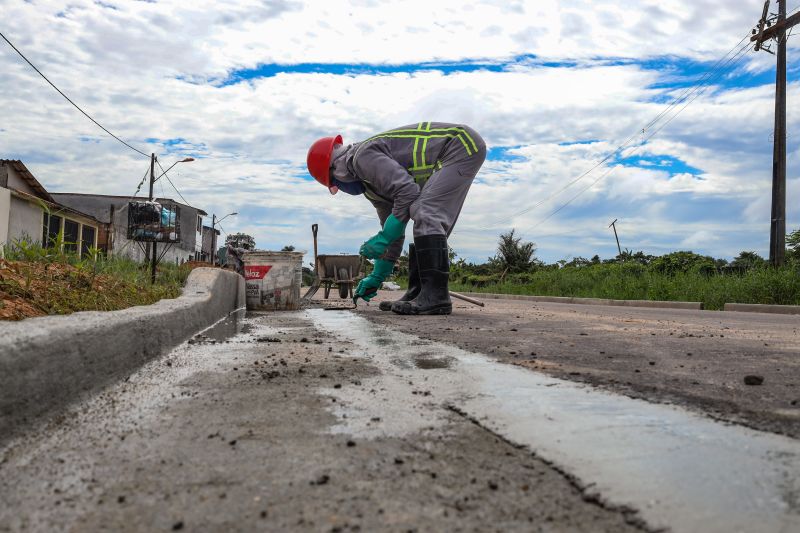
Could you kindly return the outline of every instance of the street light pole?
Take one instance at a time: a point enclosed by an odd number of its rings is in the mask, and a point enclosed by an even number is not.
[[[212,241],[211,260],[211,264],[214,265],[214,260],[216,248],[216,232],[215,227],[216,223],[219,223],[227,217],[232,216],[238,215],[238,212],[233,212],[226,215],[217,221],[215,214],[212,214]]]

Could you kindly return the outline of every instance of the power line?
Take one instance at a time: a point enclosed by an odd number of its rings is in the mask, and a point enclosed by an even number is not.
[[[18,55],[23,58],[28,65],[32,68],[49,84],[62,96],[79,111],[96,125],[112,137],[127,147],[141,155],[149,158],[150,156],[132,146],[108,130],[82,109],[53,83],[4,35],[0,31],[0,36],[11,46]]]
[[[175,185],[173,184],[168,175],[158,160],[159,159],[156,159],[156,163],[157,163],[162,172],[163,178],[164,176],[179,196],[184,202],[187,206],[191,206],[191,205],[182,195]]]
[[[572,203],[577,198],[616,169],[616,167],[610,167],[609,169],[594,180],[586,187],[582,189],[576,194],[554,211],[533,225],[525,229],[523,233],[531,230],[537,227]],[[634,148],[624,159],[628,158],[641,149],[647,141],[659,132],[700,96],[706,91],[698,92],[698,93],[664,123],[659,128],[655,130],[639,145]],[[749,43],[737,52],[729,61],[738,61],[742,55],[750,46]],[[718,78],[722,73],[721,70],[714,78]]]
[[[147,179],[148,176],[150,172],[149,167],[149,165],[143,177],[137,186],[136,190],[129,200],[129,201],[136,197],[136,196]]]
[[[707,84],[713,77],[717,77],[732,59],[727,57],[738,48],[749,38],[749,32],[737,44],[717,61],[700,79],[695,85],[686,89],[671,101],[667,107],[663,110],[643,128],[635,132],[615,149],[587,170],[555,192],[535,204],[506,217],[479,228],[479,230],[487,230],[501,222],[509,221],[516,217],[527,213],[559,195],[577,182],[582,180],[606,162],[622,152],[641,134],[654,126],[674,108],[682,103],[694,93]],[[741,53],[741,49],[734,56]],[[749,47],[748,43],[745,48]]]

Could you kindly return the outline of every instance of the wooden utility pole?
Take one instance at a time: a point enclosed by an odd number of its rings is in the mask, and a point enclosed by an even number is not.
[[[155,240],[151,244],[151,283],[154,284],[156,280],[157,254],[157,246]],[[152,203],[153,200],[155,176],[154,171],[155,162],[156,158],[154,152],[151,155],[150,181],[149,188],[149,199]],[[159,217],[161,216],[159,212]]]
[[[777,39],[776,95],[775,106],[772,197],[770,244],[770,262],[775,266],[783,265],[785,256],[786,216],[786,31],[800,22],[800,12],[786,19],[786,0],[777,0],[779,8],[777,17],[774,21],[767,16],[771,0],[767,0],[757,30],[753,31],[751,42],[755,42],[755,49],[775,53],[763,44],[770,39]]]
[[[620,245],[617,232],[615,225],[618,220],[619,219],[616,219],[608,226],[613,228],[615,237],[617,243],[619,255],[621,256],[622,254]]]
[[[216,246],[216,229],[215,231],[216,218],[215,214],[212,214],[212,221],[211,244],[211,266],[215,266],[214,265]]]

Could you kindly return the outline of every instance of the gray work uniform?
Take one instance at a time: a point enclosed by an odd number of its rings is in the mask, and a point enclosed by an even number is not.
[[[365,185],[365,195],[375,206],[382,226],[390,213],[403,222],[414,220],[414,237],[430,235],[449,235],[458,218],[468,191],[486,156],[486,145],[478,133],[468,126],[433,122],[422,122],[417,124],[397,128],[374,136],[351,147],[347,156],[347,169]],[[391,244],[382,258],[393,261],[401,254],[404,239],[400,238]]]

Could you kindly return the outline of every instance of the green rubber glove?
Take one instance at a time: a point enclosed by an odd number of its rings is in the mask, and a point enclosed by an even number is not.
[[[369,275],[360,281],[355,291],[353,300],[355,304],[359,297],[368,302],[377,295],[377,291],[381,286],[384,280],[392,273],[394,262],[381,259],[376,259],[373,270]]]
[[[385,222],[382,230],[363,244],[360,249],[359,254],[370,259],[377,259],[381,257],[392,242],[404,235],[407,223],[403,223],[393,215],[389,215]]]

